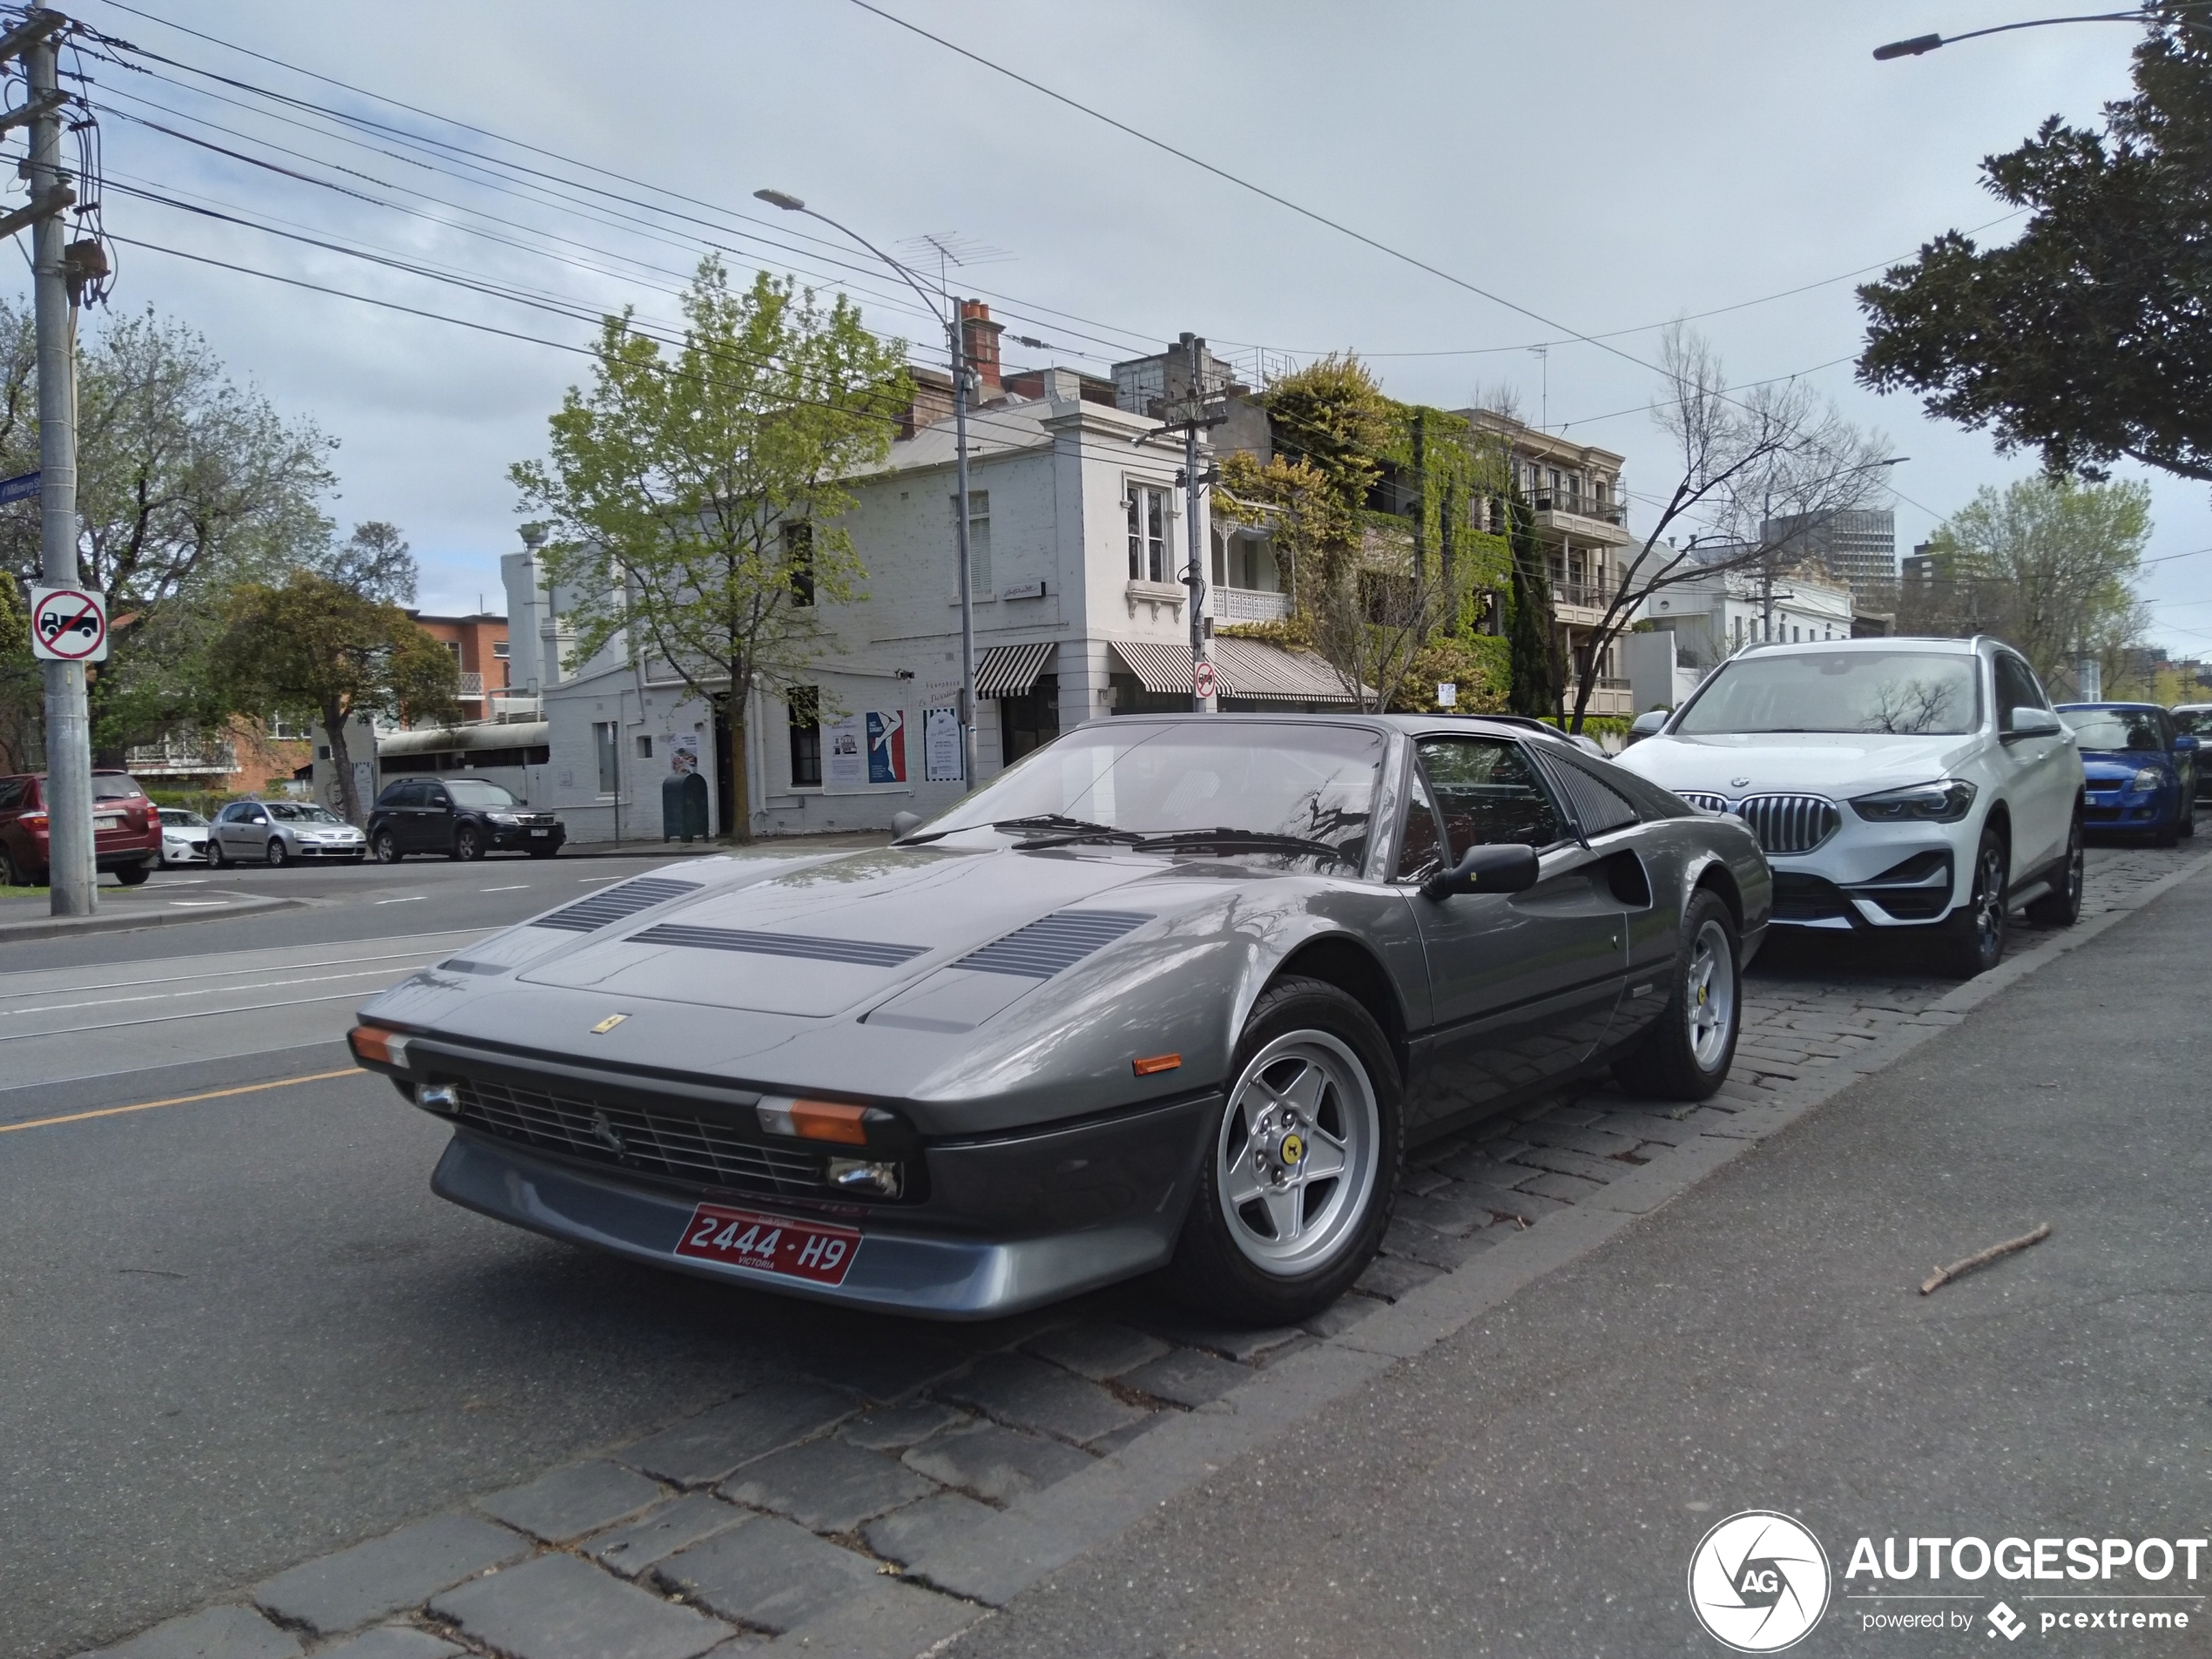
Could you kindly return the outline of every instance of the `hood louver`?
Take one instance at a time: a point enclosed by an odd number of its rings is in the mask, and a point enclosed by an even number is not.
[[[700,889],[702,883],[650,876],[633,880],[599,893],[532,922],[529,926],[580,932],[593,931],[664,901]]]
[[[972,971],[1048,979],[1154,918],[1148,914],[1107,911],[1063,911],[1042,918],[975,951],[950,966]]]
[[[633,944],[672,946],[885,968],[896,967],[925,953],[925,947],[663,923],[646,928],[624,942]]]

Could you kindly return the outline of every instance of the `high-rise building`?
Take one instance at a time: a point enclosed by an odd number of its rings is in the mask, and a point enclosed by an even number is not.
[[[1837,578],[1848,583],[1858,601],[1885,598],[1893,591],[1898,577],[1893,511],[1883,509],[1786,516],[1767,520],[1762,527],[1762,539],[1770,545],[1788,543],[1788,559],[1819,558]]]

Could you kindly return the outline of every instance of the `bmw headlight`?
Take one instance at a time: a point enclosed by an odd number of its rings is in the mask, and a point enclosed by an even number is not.
[[[1946,779],[1851,799],[1850,804],[1862,818],[1877,822],[1955,822],[1966,817],[1976,797],[1976,786],[1966,779]]]
[[[2156,769],[2144,768],[2138,771],[2133,779],[2130,786],[2134,792],[2154,792],[2161,786],[2164,780],[2162,776]]]

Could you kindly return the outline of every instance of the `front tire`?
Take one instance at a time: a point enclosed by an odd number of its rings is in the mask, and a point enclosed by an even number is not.
[[[377,832],[371,845],[374,855],[378,862],[388,865],[397,865],[405,855],[398,846],[395,837],[391,830],[388,828]]]
[[[1732,914],[1717,893],[1700,888],[1685,908],[1681,944],[1672,972],[1673,991],[1657,1022],[1635,1048],[1613,1063],[1613,1074],[1624,1090],[1636,1095],[1685,1102],[1709,1099],[1726,1079],[1731,1066],[1741,1022],[1741,948]]]
[[[1228,1098],[1205,1147],[1199,1180],[1168,1275],[1179,1297],[1211,1315],[1258,1327],[1294,1323],[1325,1308],[1352,1285],[1377,1253],[1389,1217],[1400,1164],[1399,1077],[1387,1042],[1371,1014],[1347,993],[1321,981],[1291,977],[1270,988],[1254,1006],[1236,1050]]]
[[[2179,827],[2179,836],[2182,839],[2193,839],[2195,833],[2195,801],[2193,796],[2183,803]]]
[[[1939,959],[1946,972],[1960,980],[1972,979],[1996,966],[2003,956],[2010,922],[2005,897],[2010,865],[2004,839],[1994,828],[1986,828],[1979,843],[1969,900],[1938,927]]]
[[[290,862],[290,854],[286,844],[280,837],[272,837],[267,844],[265,860],[268,867],[273,868],[282,868]]]
[[[226,870],[232,866],[222,841],[211,836],[209,855],[211,866],[213,869]]]
[[[475,826],[464,824],[456,829],[452,856],[459,861],[475,861],[483,857],[483,848],[480,833]]]
[[[2027,907],[2027,919],[2039,926],[2061,927],[2073,926],[2080,918],[2085,882],[2085,854],[2082,823],[2078,814],[2071,826],[2067,857],[2060,886]]]

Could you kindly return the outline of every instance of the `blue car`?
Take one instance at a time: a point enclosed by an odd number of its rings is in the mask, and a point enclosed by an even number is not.
[[[2194,835],[2198,778],[2198,737],[2178,732],[2172,715],[2161,705],[2137,703],[2061,704],[2057,711],[2076,736],[2086,778],[2085,830],[2150,837],[2161,846],[2172,846],[2182,838]]]

